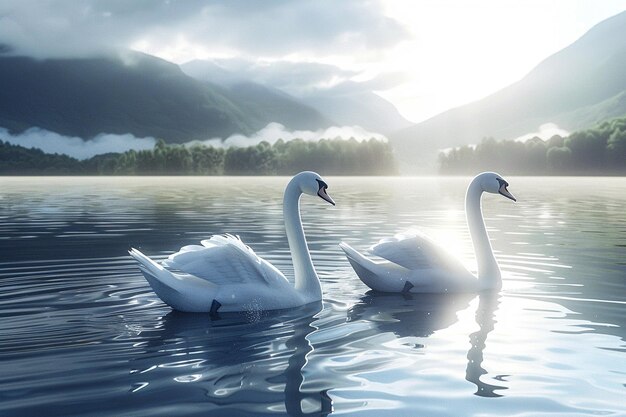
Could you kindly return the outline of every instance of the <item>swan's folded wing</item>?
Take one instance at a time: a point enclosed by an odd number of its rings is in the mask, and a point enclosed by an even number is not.
[[[442,265],[449,265],[453,262],[459,262],[449,255],[445,249],[428,237],[420,233],[413,233],[409,234],[399,234],[391,238],[384,239],[370,248],[369,252],[411,270],[420,269],[428,269],[438,267]]]
[[[256,255],[252,249],[247,246],[237,237],[230,235],[216,235],[207,240],[202,241],[202,246],[193,245],[184,247],[178,252],[171,255],[167,260],[163,261],[163,266],[171,270],[178,270],[206,280],[218,285],[253,283],[262,283],[271,284],[277,280],[285,280],[284,276],[271,264]]]

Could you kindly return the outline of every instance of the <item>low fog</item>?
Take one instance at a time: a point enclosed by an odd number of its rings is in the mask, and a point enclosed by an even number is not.
[[[281,123],[269,123],[266,127],[262,129],[250,136],[246,136],[238,134],[232,135],[224,140],[220,138],[214,138],[203,141],[197,141],[189,142],[190,145],[196,143],[201,143],[208,146],[221,147],[229,147],[234,146],[239,147],[252,146],[264,141],[273,144],[280,139],[287,141],[298,139],[302,139],[306,141],[315,141],[323,139],[336,139],[334,138],[348,139],[353,138],[359,141],[367,140],[371,138],[383,141],[388,140],[385,136],[381,134],[368,131],[360,126],[345,126],[341,127],[335,126],[314,131],[306,130],[297,130],[293,131],[287,130]]]
[[[84,140],[79,137],[64,136],[54,132],[34,127],[27,130],[21,133],[13,135],[3,128],[0,128],[0,140],[28,148],[36,148],[40,149],[46,153],[54,153],[65,154],[78,159],[87,159],[99,154],[114,152],[124,152],[132,149],[137,150],[152,149],[157,141],[153,138],[138,138],[131,134],[100,134],[93,138],[88,140]]]
[[[31,128],[19,134],[10,134],[7,129],[0,128],[0,140],[28,148],[37,148],[47,153],[54,153],[65,154],[78,159],[87,159],[99,154],[115,152],[119,153],[131,150],[142,150],[153,149],[157,139],[151,137],[139,138],[131,134],[110,134],[102,133],[91,139],[85,140],[79,137],[64,136],[54,132],[38,128]],[[237,134],[225,138],[213,138],[202,141],[192,141],[185,144],[187,146],[198,144],[217,147],[239,147],[252,146],[264,141],[274,144],[279,138],[285,141],[300,139],[308,141],[314,141],[322,139],[333,139],[337,138],[346,139],[354,138],[358,141],[367,140],[371,138],[383,141],[388,140],[385,136],[378,133],[371,132],[358,126],[331,127],[314,131],[302,130],[291,131],[278,123],[270,123],[264,128],[249,136]]]
[[[538,131],[525,134],[514,139],[516,140],[524,142],[535,137],[539,137],[541,139],[545,141],[556,135],[563,137],[567,137],[571,133],[566,130],[561,128],[555,123],[546,123],[539,126]]]

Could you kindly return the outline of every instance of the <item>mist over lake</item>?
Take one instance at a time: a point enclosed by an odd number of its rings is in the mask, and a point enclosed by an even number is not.
[[[236,233],[258,253],[294,279],[282,221],[282,193],[288,177],[1,178],[0,182],[0,414],[13,416],[172,415],[223,416],[316,415],[474,415],[623,415],[626,366],[626,298],[624,284],[626,179],[617,178],[506,177],[518,203],[489,195],[482,198],[485,220],[503,276],[502,292],[455,296],[388,295],[371,293],[358,279],[337,245],[343,239],[360,250],[391,234],[416,226],[440,240],[472,270],[476,267],[463,210],[463,197],[470,178],[429,178],[326,177],[336,208],[310,197],[302,197],[302,217],[313,260],[322,282],[323,302],[286,312],[253,311],[216,320],[206,315],[176,313],[157,298],[126,251],[130,245],[157,259],[218,232]]]

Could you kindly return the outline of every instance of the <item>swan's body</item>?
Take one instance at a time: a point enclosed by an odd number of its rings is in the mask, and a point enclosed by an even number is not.
[[[439,293],[458,292],[472,292],[501,288],[501,274],[490,244],[484,223],[481,208],[481,197],[483,192],[498,193],[515,201],[514,197],[507,190],[508,183],[497,174],[488,172],[480,174],[473,179],[467,190],[465,205],[467,220],[478,263],[478,276],[473,275],[455,257],[450,255],[445,249],[421,233],[402,234],[390,239],[385,239],[370,248],[369,252],[387,261],[377,262],[367,257],[343,242],[340,245],[358,276],[366,285],[376,291],[389,292]]]
[[[299,201],[302,193],[317,195],[334,205],[333,201],[326,192],[327,186],[318,174],[311,172],[302,172],[294,177],[286,187],[283,204],[283,212],[287,237],[294,265],[295,285],[291,284],[280,271],[271,264],[258,256],[237,237],[230,235],[216,235],[198,245],[185,246],[160,264],[152,260],[134,248],[128,252],[137,261],[142,272],[155,293],[167,304],[176,310],[187,312],[230,312],[256,310],[271,310],[291,308],[322,300],[322,293],[320,283],[309,254],[299,212]]]

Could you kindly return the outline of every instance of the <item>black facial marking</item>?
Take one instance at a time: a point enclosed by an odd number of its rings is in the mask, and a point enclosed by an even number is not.
[[[324,181],[317,179],[315,180],[317,181],[319,185],[319,190],[328,188],[328,186]]]
[[[411,282],[407,281],[406,280],[402,291],[404,293],[408,293],[414,286]]]
[[[508,187],[509,185],[509,183],[504,180],[500,178],[496,178],[499,183],[500,187],[505,186],[503,187]]]

